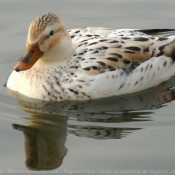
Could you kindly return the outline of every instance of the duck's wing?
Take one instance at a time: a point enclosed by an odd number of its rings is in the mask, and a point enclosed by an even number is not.
[[[73,45],[82,41],[86,38],[93,37],[100,37],[98,36],[103,37],[109,35],[111,33],[116,31],[116,29],[109,28],[97,27],[88,27],[84,28],[77,28],[68,30],[68,32],[72,40]]]
[[[107,36],[114,36],[112,37],[117,36],[151,36],[149,37],[153,36],[152,37],[158,36],[156,37],[166,37],[170,36],[175,35],[175,29],[143,29],[145,30],[137,29],[118,29],[113,31]]]
[[[115,95],[120,95],[140,91],[152,87],[161,83],[162,82],[167,80],[175,74],[175,66],[174,62],[175,58],[175,35],[170,35],[175,31],[166,29],[162,30],[152,30],[122,29],[118,30],[114,29],[96,28],[73,29],[69,31],[75,49],[75,53],[72,58],[68,63],[68,67],[72,73],[71,77],[71,93],[82,95],[85,98],[96,98],[107,97]],[[64,84],[64,88],[70,87]]]
[[[170,36],[175,35],[175,29],[146,29],[142,30],[136,30],[139,32],[145,33],[145,34],[159,37],[166,37]]]
[[[77,82],[79,83],[84,80],[84,82],[88,82],[83,87],[87,93],[88,94],[94,98],[105,97],[116,95],[120,95],[125,94],[136,92],[155,86],[167,80],[172,77],[175,73],[175,65],[170,57],[162,56],[158,56],[160,57],[154,57],[146,61],[138,66],[130,72],[129,73],[127,72],[123,69],[117,69],[114,71],[109,71],[101,74],[95,75],[90,75],[83,78],[79,77]]]
[[[114,71],[119,68],[124,69],[127,71],[131,71],[132,70],[139,65],[153,57],[158,57],[162,55],[169,57],[171,57],[174,62],[175,56],[175,36],[163,37],[154,37],[149,35],[141,36],[111,36],[111,33],[110,36],[103,36],[105,37],[97,36],[86,36],[82,37],[81,41],[79,41],[74,44],[76,51],[74,57],[78,58],[83,72],[90,75],[94,75],[103,73],[109,71]]]
[[[81,37],[81,41],[74,42],[76,52],[72,59],[78,60],[77,73],[76,77],[74,79],[80,87],[84,85],[85,90],[88,94],[92,94],[93,98],[96,98],[114,95],[118,95],[135,92],[157,85],[162,82],[167,80],[175,74],[175,66],[174,62],[175,58],[175,36],[161,37],[150,35],[151,31],[144,33],[138,30],[118,30],[118,33],[114,30],[111,32],[104,36],[85,36]]]
[[[79,36],[92,35],[102,35],[100,36],[105,35],[107,35],[111,33],[112,32],[116,31],[117,30],[112,28],[96,27],[87,27],[83,28],[77,28],[68,30],[69,35],[70,33],[71,38],[73,38],[77,36],[81,37]]]
[[[77,28],[68,30],[68,32],[70,36],[72,39],[73,44],[80,42],[86,38],[93,37],[108,37],[125,36],[149,36],[149,34],[147,34],[141,31],[142,30],[132,29],[115,29],[111,28],[97,27],[87,27],[85,28]]]
[[[153,36],[162,37],[166,37],[170,36],[175,35],[175,29],[115,29],[111,28],[97,27],[88,27],[84,28],[77,28],[68,30],[69,33],[72,39],[73,43],[75,43],[80,40],[81,40],[82,37],[89,36],[105,36],[105,35],[110,37],[121,36]]]

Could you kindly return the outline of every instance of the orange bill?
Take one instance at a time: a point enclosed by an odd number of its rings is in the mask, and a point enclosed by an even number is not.
[[[20,59],[17,63],[15,63],[14,67],[13,67],[15,71],[16,69],[17,73],[19,71],[23,71],[28,69],[32,67],[43,54],[43,53],[40,49],[38,43],[30,45],[29,45],[25,53]]]

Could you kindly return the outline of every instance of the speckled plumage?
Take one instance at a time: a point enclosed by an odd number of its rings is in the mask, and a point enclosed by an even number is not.
[[[68,31],[72,40],[72,45],[74,52],[68,57],[60,58],[60,56],[65,50],[62,49],[57,56],[58,60],[55,64],[51,64],[49,59],[43,64],[39,61],[31,68],[27,70],[19,72],[13,72],[6,87],[30,97],[39,99],[60,101],[69,100],[85,100],[125,94],[140,91],[159,84],[160,83],[167,80],[175,74],[175,66],[174,62],[175,56],[175,31],[166,29],[162,30],[146,30],[124,29],[117,30],[99,27],[88,27],[86,28],[80,28],[69,30]],[[40,34],[34,35],[36,29],[38,25],[38,17],[32,25],[32,33],[29,29],[30,36],[37,40]],[[48,13],[48,14],[47,18],[52,18],[52,13]],[[47,27],[47,19],[46,22],[43,26]],[[55,14],[53,14],[53,19],[56,19]],[[59,19],[53,22],[59,22]],[[67,46],[65,49],[69,49]]]

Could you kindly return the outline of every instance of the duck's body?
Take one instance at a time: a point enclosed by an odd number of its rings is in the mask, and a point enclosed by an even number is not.
[[[175,30],[140,30],[126,29],[120,30],[104,28],[95,28],[73,29],[68,31],[68,34],[59,18],[51,13],[43,15],[35,20],[30,27],[27,42],[28,51],[14,67],[13,73],[11,74],[7,83],[7,87],[12,90],[32,98],[60,101],[67,100],[84,100],[107,97],[115,95],[120,95],[140,91],[159,84],[167,80],[175,74],[175,66],[174,62],[175,56]],[[29,61],[30,57],[35,57],[36,61]],[[55,18],[51,22],[46,19],[50,18]],[[43,22],[46,22],[46,25],[38,25]]]

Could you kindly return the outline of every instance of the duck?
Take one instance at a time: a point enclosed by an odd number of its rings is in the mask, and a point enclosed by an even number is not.
[[[171,29],[118,29],[99,27],[92,27],[78,28],[67,30],[61,19],[54,13],[48,12],[38,17],[30,24],[26,44],[26,50],[23,56],[14,64],[12,72],[7,81],[7,88],[10,90],[31,98],[49,101],[67,101],[74,100],[76,101],[110,97],[133,93],[150,88],[170,79],[175,73],[175,30]]]

